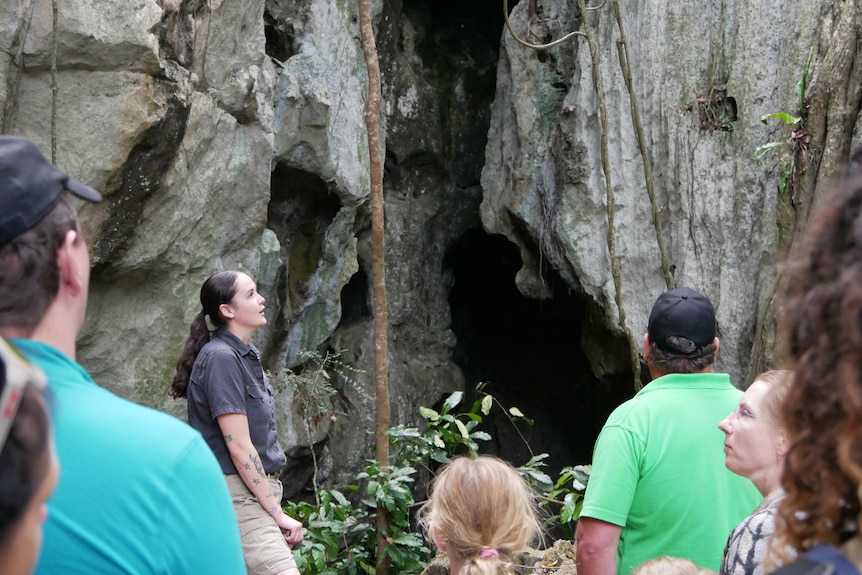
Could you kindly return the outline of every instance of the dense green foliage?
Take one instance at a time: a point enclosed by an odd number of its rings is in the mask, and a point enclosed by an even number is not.
[[[356,477],[356,484],[337,489],[316,489],[314,503],[301,502],[288,504],[284,510],[306,526],[304,542],[296,554],[299,571],[306,575],[335,575],[374,574],[377,562],[376,509],[386,509],[389,521],[385,535],[389,543],[384,552],[389,558],[393,572],[406,575],[421,573],[434,554],[432,547],[417,529],[413,517],[421,502],[415,501],[415,493],[425,493],[415,485],[418,475],[427,479],[438,465],[447,463],[454,456],[480,453],[480,442],[491,440],[491,436],[478,428],[493,409],[501,410],[513,425],[517,422],[533,423],[515,407],[506,409],[480,384],[477,389],[479,399],[469,406],[463,405],[463,392],[452,393],[444,402],[439,411],[426,407],[419,407],[419,413],[426,421],[424,429],[402,426],[390,427],[390,465],[384,469],[373,459],[369,459],[365,470]],[[518,469],[540,496],[540,504],[546,512],[547,526],[572,538],[574,524],[579,514],[589,472],[589,466],[565,467],[555,482],[542,470],[547,454],[537,454]],[[341,363],[339,354],[322,355],[311,353],[304,356],[309,367],[297,372],[285,372],[276,376],[292,388],[308,428],[321,419],[335,390],[330,382],[333,377],[349,378],[352,373]]]

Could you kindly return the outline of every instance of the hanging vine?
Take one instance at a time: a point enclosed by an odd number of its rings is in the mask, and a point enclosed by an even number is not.
[[[561,44],[566,42],[572,38],[579,36],[585,36],[584,32],[576,31],[572,31],[561,38],[546,44],[532,44],[520,38],[513,28],[508,16],[508,0],[503,0],[503,13],[505,22],[507,29],[514,40],[518,43],[530,49],[541,50],[547,49]],[[586,10],[599,10],[604,4],[604,0],[601,5],[594,7],[586,8]],[[535,6],[531,3],[531,11],[534,11]]]
[[[607,216],[608,222],[607,241],[615,290],[615,301],[618,311],[618,324],[625,334],[629,344],[630,358],[634,381],[634,387],[637,392],[641,387],[640,372],[640,358],[637,344],[627,320],[622,294],[622,282],[620,261],[616,253],[614,224],[615,218],[615,196],[612,185],[610,164],[608,148],[608,120],[607,105],[604,99],[603,81],[599,64],[599,56],[598,47],[593,38],[592,30],[589,24],[588,18],[583,18],[584,31],[590,50],[593,83],[599,105],[601,129],[600,145],[602,166],[604,174],[607,200]],[[586,14],[585,0],[577,0],[582,13]]]
[[[655,187],[649,152],[646,145],[643,126],[640,116],[638,102],[634,88],[628,53],[627,42],[619,1],[613,0],[614,12],[621,37],[617,41],[617,46],[620,65],[630,98],[631,117],[643,163],[646,187],[650,201],[652,218],[656,233],[656,237],[661,256],[661,263],[667,289],[669,290],[675,288],[673,276],[670,269],[668,253],[666,249],[658,205],[655,194]]]
[[[639,346],[628,323],[622,293],[622,280],[620,259],[617,255],[614,226],[615,220],[615,197],[612,184],[607,136],[608,130],[608,115],[599,63],[599,52],[587,18],[583,18],[584,31],[572,31],[561,38],[545,44],[533,44],[519,37],[514,30],[508,17],[508,0],[503,0],[504,17],[507,29],[515,41],[525,47],[536,50],[544,50],[561,44],[575,37],[585,37],[590,48],[592,75],[599,108],[601,127],[601,159],[607,197],[607,216],[608,222],[607,243],[615,292],[615,301],[618,312],[618,325],[624,332],[628,341],[635,391],[641,390]],[[620,65],[629,94],[632,122],[643,163],[647,189],[658,246],[660,251],[663,274],[668,290],[675,286],[664,241],[649,152],[646,143],[630,67],[625,32],[618,0],[613,0],[614,11],[620,34],[617,46]],[[604,1],[599,6],[587,7],[584,0],[577,0],[581,14],[585,15],[604,6]]]

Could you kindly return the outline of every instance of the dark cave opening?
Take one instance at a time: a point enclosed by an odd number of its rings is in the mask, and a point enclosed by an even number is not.
[[[372,311],[370,301],[369,278],[363,269],[359,269],[350,279],[341,292],[341,305],[342,313],[339,327],[346,326],[354,322],[372,317]]]
[[[590,463],[595,440],[609,412],[631,395],[631,377],[598,378],[594,376],[580,343],[581,323],[585,321],[587,306],[555,273],[546,272],[547,280],[553,284],[555,296],[551,300],[539,301],[524,298],[516,288],[515,275],[522,265],[518,249],[503,236],[489,235],[480,230],[469,230],[447,254],[443,267],[450,268],[455,278],[449,299],[452,317],[452,328],[458,340],[453,357],[465,375],[465,391],[472,404],[477,383],[488,382],[484,391],[498,398],[505,408],[516,407],[535,423],[531,426],[521,423],[515,428],[504,414],[492,412],[483,424],[492,436],[492,442],[480,443],[480,451],[495,454],[517,465],[528,462],[532,454],[547,453],[546,470],[554,480],[562,467]],[[528,440],[528,449],[520,435]]]
[[[435,21],[442,26],[454,26],[469,21],[487,43],[495,46],[499,44],[500,38],[504,23],[500,0],[474,0],[467,2],[460,0],[431,0],[427,5]],[[509,0],[509,14],[516,4],[518,0]]]

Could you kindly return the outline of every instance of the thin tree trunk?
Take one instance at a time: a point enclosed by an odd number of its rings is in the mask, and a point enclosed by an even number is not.
[[[377,460],[382,468],[389,465],[388,431],[390,423],[390,410],[387,363],[388,353],[387,339],[388,333],[388,320],[385,281],[384,250],[384,209],[382,159],[379,132],[379,106],[381,95],[380,70],[371,16],[370,0],[359,0],[359,20],[362,46],[367,66],[368,83],[365,116],[368,142],[371,189],[371,251],[372,261],[371,278],[374,307],[374,357],[377,407],[375,435]],[[389,570],[389,560],[382,557],[388,544],[384,532],[388,525],[388,519],[385,509],[377,508],[378,563],[376,569],[377,575],[387,575]]]

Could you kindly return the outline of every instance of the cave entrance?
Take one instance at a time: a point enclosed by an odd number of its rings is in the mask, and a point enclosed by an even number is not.
[[[552,299],[540,301],[525,298],[515,287],[515,275],[522,265],[518,249],[503,236],[487,234],[480,230],[469,230],[447,254],[443,264],[454,273],[455,280],[449,297],[453,330],[458,340],[452,358],[462,370],[465,378],[465,394],[472,404],[479,382],[488,382],[484,391],[495,396],[506,408],[517,407],[534,422],[532,426],[522,423],[515,428],[501,412],[486,418],[492,442],[480,442],[480,451],[495,454],[517,465],[527,462],[532,454],[548,453],[546,469],[554,480],[563,466],[590,463],[596,437],[611,410],[632,395],[631,375],[599,379],[593,374],[581,344],[581,325],[587,315],[587,304],[554,273],[546,273],[546,281],[551,282],[555,294]],[[529,440],[529,450],[520,435]]]

